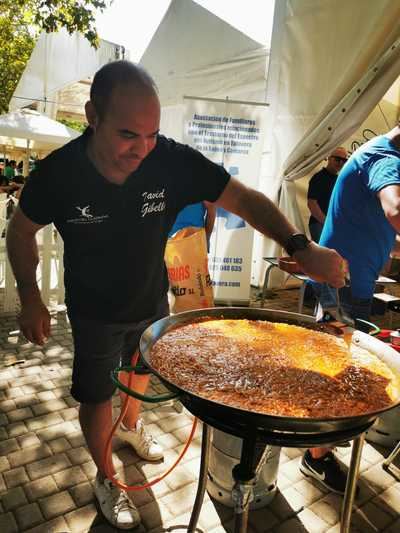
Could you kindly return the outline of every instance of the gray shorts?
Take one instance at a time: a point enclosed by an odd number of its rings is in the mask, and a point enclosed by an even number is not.
[[[75,400],[81,403],[101,403],[111,398],[115,391],[116,387],[110,379],[110,374],[112,370],[121,365],[129,365],[133,354],[138,347],[141,334],[150,325],[157,320],[169,314],[168,303],[163,301],[154,317],[138,323],[106,323],[76,316],[70,317],[74,346],[74,356],[71,394]]]

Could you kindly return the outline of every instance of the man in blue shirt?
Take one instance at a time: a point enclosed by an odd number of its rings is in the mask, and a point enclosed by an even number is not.
[[[375,282],[389,257],[391,251],[394,247],[397,233],[400,228],[399,206],[400,202],[400,128],[398,124],[394,129],[384,135],[376,137],[363,145],[353,154],[340,173],[333,191],[327,216],[320,240],[320,244],[335,249],[349,262],[350,286],[340,290],[340,299],[345,312],[353,319],[359,318],[368,320],[370,314]]]
[[[367,142],[354,152],[341,171],[335,185],[319,243],[324,246],[335,249],[348,261],[350,276],[350,285],[339,290],[340,303],[343,311],[353,319],[369,319],[374,290],[375,282],[394,248],[397,234],[400,230],[400,125],[398,124],[394,129]],[[326,487],[338,493],[344,493],[346,482],[346,477],[329,448],[315,448],[306,451],[301,462],[300,469],[306,476],[310,476]],[[320,295],[320,303],[323,309],[337,304],[335,290],[326,285],[315,284],[316,290]]]

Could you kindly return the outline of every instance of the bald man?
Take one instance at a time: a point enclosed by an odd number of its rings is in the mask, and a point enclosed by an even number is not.
[[[74,360],[71,394],[80,403],[79,420],[91,455],[98,469],[94,490],[104,516],[115,528],[128,529],[136,527],[140,521],[139,513],[131,500],[111,483],[117,474],[105,462],[106,443],[112,427],[112,397],[116,387],[110,379],[110,370],[128,361],[138,346],[140,335],[148,325],[168,313],[167,295],[168,283],[164,261],[165,245],[176,216],[186,205],[207,201],[241,217],[258,230],[281,244],[309,276],[337,287],[344,286],[344,260],[333,250],[322,248],[299,233],[267,197],[230,176],[223,167],[212,162],[193,149],[160,135],[160,104],[154,80],[143,69],[127,61],[109,62],[96,73],[85,109],[89,127],[82,136],[57,150],[41,161],[28,180],[7,231],[8,252],[17,282],[21,304],[19,321],[22,332],[32,342],[42,345],[50,334],[50,315],[41,298],[36,279],[38,256],[35,234],[46,224],[54,223],[64,241],[64,257],[66,301],[74,342]],[[162,449],[146,431],[139,417],[140,402],[131,400],[117,435],[132,446],[144,460],[160,460],[163,456]],[[139,392],[145,392],[149,377],[139,374],[134,376],[132,388]]]
[[[311,237],[315,242],[319,242],[320,237],[328,209],[330,198],[338,175],[344,164],[347,160],[347,153],[346,149],[342,147],[337,147],[328,158],[327,166],[314,175],[309,182],[308,195],[308,205],[311,215],[309,221],[309,228]]]

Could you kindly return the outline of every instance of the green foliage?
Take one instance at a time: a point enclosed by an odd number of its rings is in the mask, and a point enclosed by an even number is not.
[[[0,6],[0,84],[1,88],[0,95],[0,113],[5,113],[8,109],[8,104],[32,51],[34,46],[34,37],[28,24],[22,16],[18,13],[17,4],[12,4],[9,9],[7,14],[3,14],[4,6]]]
[[[77,131],[82,132],[85,130],[88,124],[87,123],[83,123],[76,120],[65,118],[61,118],[56,120],[71,128]]]
[[[76,31],[81,32],[94,48],[98,46],[98,37],[95,25],[95,10],[103,11],[113,0],[0,0],[0,113],[7,112],[10,99],[18,83],[20,77],[32,52],[39,33],[43,30],[49,33],[57,31],[64,27],[70,34]]]

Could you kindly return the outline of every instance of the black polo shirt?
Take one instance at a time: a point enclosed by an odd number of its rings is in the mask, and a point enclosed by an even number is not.
[[[330,198],[338,175],[330,173],[326,168],[323,168],[310,179],[307,198],[316,200],[320,208],[325,215],[327,214]],[[312,215],[309,220],[309,224],[318,222]]]
[[[188,204],[205,200],[213,202],[217,200],[229,180],[229,175],[221,166],[211,162],[200,153],[187,146],[159,135],[155,148],[123,185],[112,184],[98,173],[86,155],[87,133],[44,158],[29,178],[21,195],[20,206],[25,215],[35,223],[45,225],[53,222],[64,240],[66,303],[70,314],[112,322],[136,322],[153,316],[160,300],[167,291],[168,281],[164,264],[164,251],[169,232],[179,211]]]

